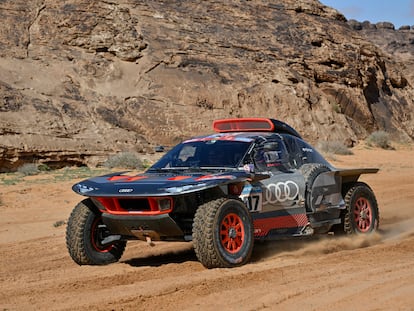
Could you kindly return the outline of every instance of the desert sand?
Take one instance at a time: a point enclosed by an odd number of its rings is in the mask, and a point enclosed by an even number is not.
[[[251,262],[244,266],[231,269],[205,269],[196,259],[191,243],[173,243],[157,242],[154,248],[143,242],[129,242],[120,262],[106,266],[79,266],[70,259],[65,244],[65,224],[59,225],[62,221],[66,221],[74,205],[83,198],[71,191],[71,185],[80,180],[75,178],[52,181],[50,174],[25,177],[11,185],[0,181],[0,310],[319,310],[414,310],[414,151],[412,146],[400,146],[395,150],[372,149],[362,146],[353,149],[354,155],[342,156],[335,155],[331,162],[338,167],[380,167],[380,173],[362,176],[361,180],[367,182],[376,194],[380,209],[380,229],[378,233],[368,236],[337,237],[329,235],[309,239],[269,242],[256,244]]]

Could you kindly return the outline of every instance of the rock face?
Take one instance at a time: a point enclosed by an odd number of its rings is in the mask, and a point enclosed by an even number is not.
[[[338,12],[312,0],[285,0],[272,3],[265,1],[139,1],[33,0],[25,1],[17,0],[0,3],[0,141],[0,171],[11,171],[23,163],[38,161],[52,166],[98,164],[110,153],[122,151],[150,152],[157,145],[173,145],[185,137],[210,132],[212,120],[219,118],[257,116],[277,118],[288,122],[310,141],[327,140],[356,141],[367,136],[370,132],[381,129],[406,139],[414,139],[414,99],[412,63],[406,65],[401,57],[377,42],[374,35],[372,43],[366,38],[372,34],[362,26],[359,31]],[[412,60],[413,54],[411,49],[407,54]],[[397,31],[387,28],[380,28],[384,31]]]
[[[359,22],[354,20],[349,20],[348,23],[351,27],[367,38],[373,43],[382,49],[385,53],[386,57],[401,64],[400,68],[402,71],[402,75],[396,80],[392,80],[392,83],[400,87],[405,87],[408,83],[409,80],[412,88],[413,84],[414,78],[414,26],[407,25],[401,26],[397,31],[393,24],[388,22],[384,22],[373,24],[367,21],[363,22]]]

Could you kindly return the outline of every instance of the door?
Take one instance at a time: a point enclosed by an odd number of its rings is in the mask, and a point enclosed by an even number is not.
[[[283,141],[280,138],[257,145],[254,149],[252,155],[256,174],[268,174],[269,178],[264,179],[245,186],[240,197],[245,203],[251,212],[254,223],[256,238],[266,238],[284,235],[294,235],[299,233],[303,227],[308,224],[304,203],[305,183],[302,175],[289,164],[289,156]]]

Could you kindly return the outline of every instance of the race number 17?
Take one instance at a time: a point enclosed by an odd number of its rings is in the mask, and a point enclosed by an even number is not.
[[[248,209],[252,212],[256,212],[261,210],[262,200],[261,195],[250,195],[242,198]]]

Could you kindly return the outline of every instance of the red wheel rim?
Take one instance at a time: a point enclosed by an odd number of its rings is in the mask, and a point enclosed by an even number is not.
[[[245,235],[243,223],[241,218],[236,214],[232,213],[225,216],[221,223],[220,228],[220,240],[222,245],[228,253],[236,253],[242,248],[244,240]]]
[[[96,217],[92,225],[91,232],[91,242],[94,249],[99,252],[104,252],[102,253],[108,252],[113,248],[113,244],[106,245],[102,245],[101,242],[104,238],[103,234],[105,229],[100,227],[100,225],[104,225],[103,224],[101,217]]]
[[[371,229],[372,219],[372,210],[370,202],[366,198],[362,197],[359,197],[355,203],[354,208],[354,218],[355,224],[360,231],[362,232],[366,232],[370,230]]]

